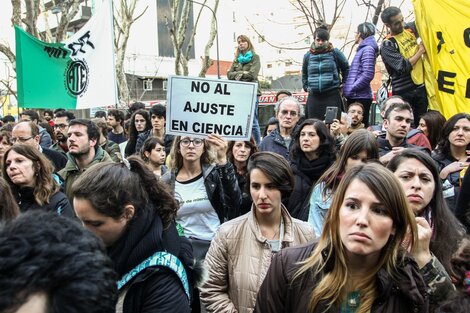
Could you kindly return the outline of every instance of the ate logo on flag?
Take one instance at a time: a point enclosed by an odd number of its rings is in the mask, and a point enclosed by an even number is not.
[[[89,68],[84,60],[79,60],[77,61],[69,61],[66,69],[65,80],[65,85],[69,93],[75,96],[79,96],[86,91],[88,86],[89,80],[88,78],[89,74]]]
[[[65,71],[65,77],[64,82],[67,89],[68,93],[74,96],[79,96],[84,93],[87,89],[89,81],[89,68],[87,64],[84,59],[78,59],[69,61]],[[95,50],[94,44],[90,41],[90,31],[88,31],[83,35],[76,41],[69,44],[68,47],[72,52],[70,55],[76,59],[79,53],[85,54],[87,52],[83,49],[87,46],[86,45]]]

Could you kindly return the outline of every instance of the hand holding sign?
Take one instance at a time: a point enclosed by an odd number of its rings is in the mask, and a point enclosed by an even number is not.
[[[227,162],[226,154],[228,145],[226,140],[224,138],[217,134],[212,134],[208,135],[207,140],[214,149],[216,153],[217,157],[216,164],[221,165],[225,165]]]

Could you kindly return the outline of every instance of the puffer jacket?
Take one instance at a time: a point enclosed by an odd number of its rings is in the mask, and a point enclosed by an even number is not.
[[[215,210],[219,218],[221,224],[225,221],[239,216],[239,210],[242,200],[242,196],[235,174],[234,166],[228,161],[224,166],[212,165],[203,165],[202,170],[204,179],[204,183],[209,200],[212,206]],[[175,184],[177,172],[174,170],[167,172],[161,177],[161,181],[169,185],[171,191],[174,193],[175,189]]]
[[[319,277],[314,277],[312,271],[305,272],[294,281],[293,277],[300,267],[299,263],[310,256],[315,247],[315,242],[306,245],[285,249],[275,255],[265,279],[258,293],[255,312],[266,312],[275,313],[279,312],[300,313],[308,312],[310,296],[318,281]],[[425,313],[429,312],[429,299],[426,291],[427,287],[420,274],[416,263],[411,257],[405,256],[404,260],[398,262],[393,278],[383,268],[377,274],[377,297],[372,304],[371,313],[391,313],[402,312]],[[331,313],[341,311],[336,306],[326,310],[325,302],[321,302],[313,312],[324,312]],[[331,264],[327,264],[328,269]]]
[[[252,211],[238,218],[221,225],[211,245],[205,260],[205,264],[209,270],[209,276],[208,280],[201,289],[201,300],[205,305],[208,312],[253,312],[257,293],[268,270],[272,257],[272,250],[267,240],[262,234],[255,216],[256,207],[252,206]],[[282,216],[284,224],[284,234],[281,248],[293,246],[305,243],[314,239],[313,228],[307,223],[292,218],[286,208],[282,206]]]
[[[375,65],[378,52],[378,46],[374,36],[369,36],[362,41],[357,48],[357,52],[351,64],[349,73],[344,86],[343,91],[344,96],[349,99],[373,99],[372,90],[370,84],[375,74]]]
[[[348,61],[342,52],[334,47],[330,52],[314,54],[309,51],[304,55],[302,70],[302,82],[304,91],[307,91],[313,93],[322,93],[340,87],[341,83],[345,81],[348,75],[349,69]],[[340,77],[340,71],[341,72],[342,80]]]
[[[30,187],[22,187],[18,188],[14,188],[15,197],[22,213],[32,210],[40,210],[53,212],[60,215],[73,218],[75,215],[72,207],[68,199],[65,194],[60,191],[57,191],[51,195],[48,202],[41,206],[36,201],[34,197],[34,188]]]

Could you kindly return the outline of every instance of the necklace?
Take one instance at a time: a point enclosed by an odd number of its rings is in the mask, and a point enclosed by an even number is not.
[[[342,304],[341,309],[341,313],[355,313],[358,308],[360,304],[360,292],[358,291],[354,291],[347,294],[346,301]]]

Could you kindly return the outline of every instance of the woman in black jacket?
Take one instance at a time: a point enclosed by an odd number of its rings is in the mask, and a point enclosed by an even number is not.
[[[317,312],[354,312],[358,313],[429,312],[429,301],[426,286],[415,262],[406,252],[402,245],[405,239],[414,250],[417,239],[417,225],[412,211],[408,209],[407,201],[401,185],[395,175],[380,165],[374,163],[356,166],[347,171],[336,192],[319,241],[307,245],[284,249],[274,256],[266,277],[258,293],[255,312],[288,312],[292,313]]]
[[[322,121],[315,119],[306,119],[300,126],[298,131],[295,135],[294,143],[291,150],[291,164],[295,177],[295,182],[294,189],[287,205],[288,210],[292,217],[306,221],[308,218],[308,206],[304,204],[312,187],[317,181],[336,159],[335,152],[335,140],[330,133],[326,126]]]
[[[164,174],[161,180],[169,185],[179,203],[176,220],[187,238],[191,240],[196,258],[203,259],[216,232],[221,224],[225,221],[239,216],[239,209],[242,198],[235,174],[234,166],[228,161],[226,156],[227,142],[220,135],[212,134],[205,139],[183,136],[176,137],[173,144],[170,155],[170,171]]]
[[[174,221],[177,204],[172,196],[138,157],[133,156],[123,163],[101,163],[93,166],[79,177],[73,186],[74,208],[83,225],[102,239],[114,264],[114,268],[120,278],[118,285],[120,296],[116,311],[127,313],[150,312],[191,312],[191,292],[193,285],[192,254],[190,245],[185,238],[179,236]]]
[[[3,175],[10,186],[13,194],[15,197],[21,212],[38,209],[54,212],[59,215],[63,215],[69,217],[74,217],[73,210],[66,195],[60,191],[60,186],[54,178],[52,163],[34,147],[24,144],[19,145],[15,145],[8,149],[3,157]]]

